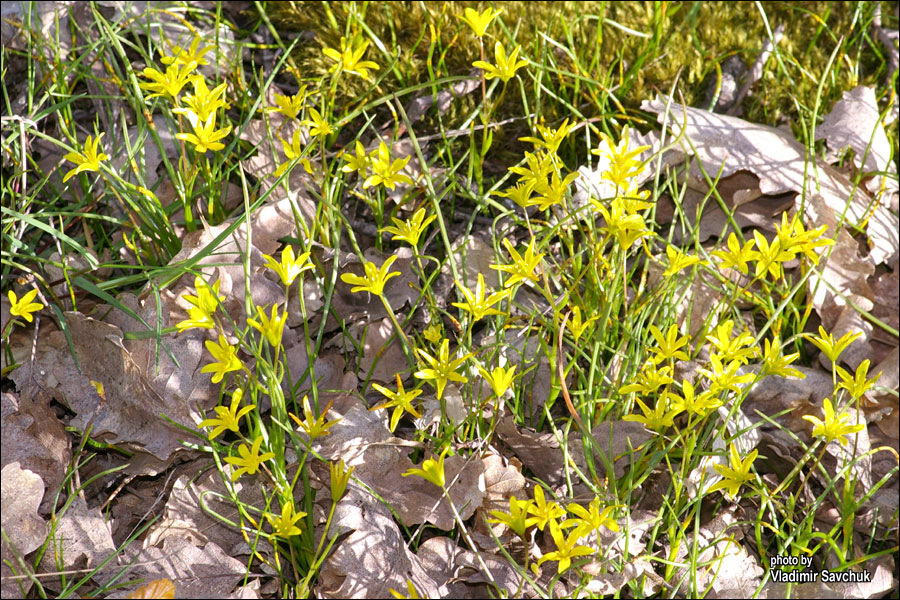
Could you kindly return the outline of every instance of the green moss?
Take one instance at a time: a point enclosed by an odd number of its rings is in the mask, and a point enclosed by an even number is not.
[[[715,65],[733,54],[752,65],[768,37],[767,26],[785,25],[780,62],[774,55],[743,105],[745,117],[752,121],[775,124],[786,119],[795,124],[800,113],[807,118],[815,105],[820,80],[826,78],[819,110],[820,114],[838,100],[842,92],[858,84],[877,84],[884,74],[884,59],[870,49],[865,39],[874,3],[811,2],[763,2],[760,9],[755,3],[670,2],[494,2],[503,14],[490,27],[484,43],[488,59],[492,60],[494,40],[523,45],[522,54],[543,66],[522,77],[529,105],[527,113],[538,113],[549,124],[570,116],[639,119],[639,103],[659,92],[668,93],[678,78],[678,90],[690,105],[702,104],[705,78],[716,74]],[[365,57],[380,64],[378,87],[358,77],[343,77],[337,91],[337,105],[359,103],[394,93],[429,80],[429,66],[437,77],[474,73],[471,62],[480,58],[479,42],[458,17],[466,7],[481,8],[487,4],[464,2],[432,3],[340,3],[296,2],[270,4],[270,19],[282,30],[314,32],[312,40],[295,50],[305,80],[324,76],[333,63],[320,53],[325,46],[338,47],[341,35],[362,35],[373,41]],[[521,93],[511,85],[494,121],[525,114]],[[474,93],[444,116],[445,127],[456,127],[481,99]],[[829,69],[829,59],[843,35],[843,48]]]

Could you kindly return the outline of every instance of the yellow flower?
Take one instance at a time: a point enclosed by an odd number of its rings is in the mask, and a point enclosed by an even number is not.
[[[312,166],[310,162],[306,157],[302,156],[304,148],[301,145],[299,130],[294,130],[291,144],[289,144],[282,138],[280,138],[285,156],[287,160],[279,166],[273,174],[274,177],[279,177],[286,171],[293,166],[295,160],[299,160],[299,164],[303,166],[307,173],[312,173]]]
[[[546,502],[545,495],[541,486],[537,485],[534,491],[534,501],[527,509],[529,514],[534,515],[535,519],[534,523],[541,531],[549,523],[555,523],[557,519],[565,515],[565,510],[560,507],[558,503],[554,501]]]
[[[479,371],[484,378],[491,386],[492,390],[496,397],[500,398],[509,388],[515,378],[515,371],[517,366],[513,365],[509,370],[499,366],[489,373],[484,368],[478,367]]]
[[[346,162],[341,169],[342,172],[347,173],[358,172],[360,176],[365,176],[366,172],[370,165],[370,157],[366,154],[364,146],[358,139],[355,143],[355,153],[352,154],[345,150],[340,154]]]
[[[410,184],[414,183],[407,175],[400,173],[410,160],[409,156],[391,161],[388,146],[382,141],[379,147],[373,154],[375,160],[370,159],[370,166],[373,174],[364,181],[363,187],[367,188],[375,185],[382,184],[387,188],[393,190],[398,183]]]
[[[861,431],[866,428],[864,424],[850,425],[848,421],[850,417],[845,413],[836,415],[831,400],[827,398],[823,400],[824,421],[809,415],[802,416],[803,419],[813,423],[814,427],[812,434],[813,437],[821,436],[825,437],[827,442],[838,441],[844,446],[849,441],[845,436]]]
[[[641,146],[633,150],[629,150],[629,129],[627,125],[623,130],[618,145],[606,133],[600,133],[604,146],[592,151],[593,155],[606,156],[610,162],[609,169],[603,173],[602,177],[614,185],[617,188],[619,195],[632,188],[631,180],[640,175],[644,167],[643,163],[635,158],[651,146]]]
[[[517,534],[524,538],[525,530],[539,520],[535,517],[529,517],[529,509],[533,504],[532,500],[519,501],[515,496],[511,496],[509,500],[509,513],[496,510],[490,512],[496,518],[486,520],[491,523],[501,523],[506,525]]]
[[[763,364],[763,373],[768,374],[797,377],[801,379],[805,379],[805,374],[800,371],[789,366],[793,362],[799,358],[799,352],[791,354],[786,356],[782,354],[780,336],[775,336],[771,342],[767,338],[764,343]]]
[[[332,501],[336,503],[343,496],[350,478],[355,467],[346,468],[343,458],[338,461],[330,463],[330,485]]]
[[[100,140],[105,133],[100,133],[94,141],[90,134],[86,137],[83,149],[83,153],[71,152],[66,154],[64,158],[76,164],[76,168],[68,172],[63,178],[63,182],[67,181],[72,177],[82,172],[89,171],[98,171],[100,162],[108,159],[108,156],[100,151],[98,153]]]
[[[436,320],[423,330],[423,334],[427,341],[431,342],[433,344],[437,344],[442,338],[442,331],[440,326]]]
[[[331,134],[334,130],[333,128],[315,108],[310,108],[309,113],[311,118],[301,121],[301,124],[309,128],[310,135],[318,137],[323,137]]]
[[[682,350],[683,346],[690,350],[689,343],[690,339],[688,335],[678,338],[678,325],[672,324],[665,335],[654,325],[650,325],[650,331],[656,342],[656,347],[649,348],[655,355],[654,360],[657,362],[662,362],[669,359],[689,360],[689,356]]]
[[[201,126],[198,116],[192,113],[188,113],[188,118],[191,123],[194,130],[194,134],[184,133],[180,133],[176,134],[176,138],[186,141],[194,145],[197,152],[204,153],[208,150],[217,151],[225,148],[225,145],[218,141],[225,138],[231,130],[231,125],[218,130],[215,129],[216,123],[216,113],[211,113]]]
[[[509,288],[518,283],[527,280],[537,283],[539,281],[540,265],[544,254],[535,254],[535,239],[532,237],[526,250],[524,257],[518,253],[506,237],[502,242],[513,260],[512,264],[506,265],[491,265],[491,268],[508,273],[510,276],[504,283],[504,287]]]
[[[577,344],[577,342],[591,323],[599,319],[599,316],[592,317],[582,322],[581,311],[579,307],[575,306],[572,310],[571,317],[569,321],[569,328]]]
[[[507,197],[521,207],[525,208],[532,205],[531,196],[535,188],[535,182],[530,180],[525,181],[521,181],[514,186],[506,189],[504,192],[497,192],[496,196]]]
[[[329,73],[333,73],[338,70],[355,74],[367,79],[372,79],[368,69],[376,70],[379,69],[379,65],[372,61],[361,61],[362,57],[369,45],[369,41],[363,41],[357,46],[350,45],[345,37],[341,37],[340,44],[340,51],[327,47],[323,50],[323,54],[337,63],[329,69]]]
[[[783,248],[793,251],[797,249],[802,253],[814,264],[818,264],[818,255],[814,250],[819,247],[826,247],[835,244],[834,240],[822,237],[829,226],[823,225],[811,231],[806,231],[801,221],[795,213],[789,223],[787,219],[787,212],[783,213],[780,227],[776,224],[776,233]]]
[[[174,100],[181,91],[184,86],[190,81],[192,73],[196,67],[198,63],[192,62],[187,64],[177,63],[172,64],[167,67],[165,74],[154,68],[148,67],[142,71],[142,75],[153,81],[139,83],[139,88],[153,92],[148,98],[159,96],[168,96]]]
[[[759,254],[753,250],[755,244],[755,240],[749,240],[742,247],[736,235],[732,231],[729,235],[727,242],[728,250],[724,251],[720,250],[712,251],[711,254],[718,257],[722,260],[721,268],[735,268],[740,272],[744,274],[748,274],[748,267],[747,262],[758,258]]]
[[[674,418],[681,410],[679,407],[669,411],[668,393],[664,392],[657,400],[654,409],[652,410],[638,398],[636,400],[643,414],[643,416],[633,414],[624,416],[622,420],[626,421],[642,423],[648,429],[658,432],[667,427],[673,426]]]
[[[33,322],[33,317],[31,313],[39,311],[44,308],[44,305],[38,302],[33,302],[38,292],[37,288],[27,292],[20,300],[12,290],[8,291],[8,298],[11,304],[10,313],[13,317],[20,316],[29,322]]]
[[[449,354],[449,340],[444,338],[436,359],[420,348],[416,348],[416,352],[427,361],[430,367],[417,371],[414,375],[417,379],[434,380],[433,384],[437,391],[437,398],[441,400],[447,381],[468,382],[467,378],[457,373],[457,368],[472,355],[468,354],[458,359],[451,360]]]
[[[393,241],[401,240],[407,242],[413,247],[417,246],[420,237],[424,230],[437,216],[432,215],[425,219],[425,210],[423,206],[413,214],[412,218],[405,221],[401,221],[397,218],[391,217],[396,227],[384,227],[383,231],[393,234]]]
[[[519,138],[519,141],[531,142],[535,147],[535,149],[546,148],[549,152],[556,153],[559,147],[562,142],[577,124],[574,122],[569,126],[567,117],[557,130],[540,124],[536,124],[536,129],[542,138],[530,137]]]
[[[807,336],[807,338],[823,352],[829,359],[832,363],[836,363],[839,356],[850,344],[862,335],[860,332],[852,333],[848,332],[835,342],[834,336],[826,332],[822,326],[819,326],[819,336]]]
[[[327,423],[325,421],[325,416],[328,410],[327,406],[319,417],[315,417],[309,402],[308,396],[304,396],[302,401],[305,420],[301,422],[299,418],[291,413],[288,414],[298,425],[304,431],[305,431],[311,440],[329,433],[328,429],[336,424],[341,419],[339,418]]]
[[[508,292],[507,290],[492,293],[485,299],[485,283],[483,274],[479,273],[474,293],[461,284],[457,281],[456,283],[466,299],[466,303],[453,303],[452,305],[468,312],[472,314],[473,321],[477,321],[487,315],[502,314],[499,310],[492,308],[492,306],[507,296]]]
[[[237,449],[241,457],[234,457],[230,456],[225,458],[225,462],[239,467],[231,476],[232,481],[235,481],[245,472],[250,475],[255,474],[258,470],[262,463],[275,457],[274,452],[267,452],[261,455],[259,453],[260,447],[263,440],[261,436],[256,438],[252,445],[252,449],[242,442]]]
[[[783,248],[781,239],[776,237],[770,245],[764,236],[758,230],[754,230],[754,238],[758,249],[757,256],[756,277],[763,277],[767,274],[771,274],[774,280],[782,277],[782,269],[781,264],[794,259],[796,255],[793,251]]]
[[[211,289],[201,277],[197,276],[195,280],[195,290],[198,296],[184,295],[183,298],[193,306],[188,311],[189,319],[176,324],[179,333],[191,328],[201,328],[212,329],[215,324],[212,318],[218,307],[218,303],[225,300],[224,295],[218,294],[221,280],[216,280]]]
[[[694,264],[708,264],[708,261],[702,261],[698,256],[690,256],[681,252],[673,246],[668,246],[666,251],[669,262],[669,267],[663,272],[663,277],[669,277],[675,274],[679,271]]]
[[[551,521],[550,526],[551,535],[554,540],[557,550],[544,554],[537,564],[540,565],[547,561],[558,561],[558,572],[561,574],[570,568],[572,559],[593,554],[595,550],[583,545],[577,545],[578,536],[577,531],[565,537],[556,521]]]
[[[183,101],[187,108],[179,108],[173,109],[173,113],[188,115],[192,113],[196,116],[199,122],[204,122],[220,108],[229,108],[229,104],[222,99],[227,83],[222,83],[210,91],[203,77],[197,76],[193,78],[194,94],[185,94]]]
[[[611,531],[619,531],[619,526],[617,522],[609,516],[616,507],[612,506],[605,507],[601,512],[599,507],[600,503],[599,497],[595,496],[587,509],[576,503],[570,503],[567,510],[577,516],[575,519],[571,519],[564,521],[561,525],[562,528],[575,527],[571,534],[576,539],[590,535],[594,531],[602,526],[604,526]]]
[[[624,394],[635,392],[640,392],[645,395],[651,395],[660,387],[673,383],[672,372],[673,370],[671,366],[661,366],[652,359],[649,359],[645,364],[638,374],[638,378],[637,382],[630,383],[620,388],[619,393]]]
[[[267,255],[263,255],[267,266],[278,274],[284,285],[289,286],[302,272],[313,269],[313,265],[309,260],[310,252],[304,252],[295,258],[293,247],[289,245],[282,251],[280,263],[276,262],[273,257]]]
[[[380,268],[376,267],[374,263],[370,262],[364,263],[365,276],[363,277],[350,273],[341,274],[341,280],[346,283],[355,287],[351,287],[351,292],[367,291],[377,296],[382,296],[386,282],[391,278],[401,274],[398,272],[388,272],[390,267],[396,259],[397,255],[392,255],[385,261]]]
[[[489,7],[480,13],[471,8],[466,8],[463,16],[458,15],[456,16],[465,22],[479,38],[483,37],[490,22],[501,13],[501,10],[495,10]]]
[[[628,202],[618,195],[612,202],[608,210],[604,205],[599,205],[598,209],[606,222],[605,230],[616,239],[620,247],[627,250],[638,240],[651,234],[642,215],[629,213],[628,208]]]
[[[218,344],[208,340],[205,342],[205,346],[217,361],[202,367],[201,372],[213,372],[214,374],[211,379],[212,383],[219,383],[227,372],[239,370],[244,367],[242,363],[237,357],[235,348],[227,342],[224,336],[220,334]]]
[[[877,373],[873,378],[867,379],[868,370],[870,365],[870,360],[866,359],[861,362],[856,371],[854,377],[841,367],[837,367],[837,373],[842,381],[838,384],[838,388],[844,388],[850,393],[851,397],[855,399],[859,398],[875,384],[881,376],[881,372]]]
[[[172,56],[162,56],[159,61],[165,65],[177,64],[186,65],[193,63],[202,66],[210,64],[205,58],[205,54],[216,46],[207,46],[200,48],[199,46],[203,38],[195,37],[192,41],[190,47],[186,50],[177,45],[172,48]]]
[[[404,477],[415,475],[421,477],[439,487],[443,487],[445,483],[444,461],[449,448],[445,448],[437,461],[432,458],[424,461],[421,469],[409,469],[401,475]]]
[[[497,41],[495,44],[495,56],[496,66],[485,61],[480,60],[473,62],[473,66],[483,70],[485,79],[489,80],[495,78],[499,78],[505,83],[515,76],[516,71],[529,63],[525,60],[517,60],[518,53],[522,47],[517,46],[507,58],[506,52],[501,42]]]
[[[229,408],[222,406],[218,406],[214,409],[218,417],[213,419],[205,419],[198,425],[201,427],[214,427],[213,431],[210,433],[209,438],[213,439],[217,437],[227,429],[236,433],[239,432],[239,422],[242,417],[254,409],[257,405],[252,405],[246,406],[238,410],[243,394],[243,390],[239,388],[233,394],[231,403]]]
[[[730,444],[729,453],[731,468],[721,465],[714,465],[714,469],[724,478],[714,484],[709,488],[708,492],[713,492],[719,490],[727,490],[730,497],[735,498],[741,486],[753,480],[753,476],[749,471],[758,454],[758,450],[754,450],[742,461],[740,457],[736,445]]]
[[[283,332],[286,321],[288,315],[286,310],[279,318],[278,313],[277,304],[272,304],[271,317],[267,317],[266,313],[258,306],[255,306],[259,317],[259,321],[252,318],[247,318],[247,323],[262,333],[272,348],[276,348],[280,346]]]
[[[732,339],[731,335],[734,325],[733,320],[729,319],[717,325],[714,335],[707,335],[706,340],[716,349],[712,352],[718,355],[723,362],[735,360],[742,364],[747,364],[750,358],[756,357],[759,352],[755,345],[753,336],[745,330],[737,337]]]
[[[389,430],[393,432],[401,417],[404,411],[408,412],[418,419],[422,415],[412,407],[412,401],[423,392],[421,389],[417,389],[405,391],[399,374],[396,373],[397,391],[393,392],[387,388],[376,383],[372,384],[373,388],[378,391],[389,399],[389,401],[370,408],[370,411],[378,410],[384,408],[395,407],[391,418]]]
[[[679,412],[684,411],[698,416],[702,418],[722,404],[721,400],[713,394],[708,391],[702,392],[698,395],[695,395],[695,389],[692,383],[684,379],[682,383],[683,398],[673,393],[669,393],[672,399],[671,403],[671,407]]]
[[[267,112],[279,112],[291,119],[295,119],[302,111],[305,105],[306,93],[307,86],[300,86],[298,93],[292,96],[277,94],[275,96],[276,107],[268,107]]]
[[[292,503],[288,502],[283,505],[282,509],[281,516],[277,517],[268,514],[265,516],[274,529],[273,533],[277,536],[286,539],[302,533],[301,529],[296,526],[296,522],[300,519],[307,516],[307,513],[301,511],[294,514],[294,508]]]
[[[740,394],[740,389],[739,384],[744,384],[752,381],[754,376],[751,372],[743,375],[737,375],[737,371],[741,365],[739,361],[735,360],[729,361],[726,367],[722,360],[717,354],[713,353],[710,357],[710,369],[700,369],[698,372],[708,378],[710,382],[709,392],[713,394],[717,395],[722,391],[727,389]]]

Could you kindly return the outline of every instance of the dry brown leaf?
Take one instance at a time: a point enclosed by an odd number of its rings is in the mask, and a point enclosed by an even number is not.
[[[32,580],[26,576],[18,580],[14,577],[32,574],[31,563],[23,558],[40,547],[45,541],[49,528],[44,519],[39,516],[38,509],[45,491],[45,486],[39,475],[23,469],[16,461],[3,466],[0,472],[0,495],[2,495],[2,530],[4,534],[0,547],[2,582],[0,589],[4,598],[25,597],[32,586]]]
[[[854,152],[853,162],[857,169],[870,173],[877,172],[887,173],[893,180],[893,187],[895,192],[897,172],[895,163],[891,159],[891,144],[882,125],[874,88],[866,86],[859,86],[851,90],[844,92],[841,100],[837,102],[815,131],[816,140],[825,139],[829,147],[836,152],[848,147]],[[877,193],[885,182],[885,176],[878,174],[865,183],[867,188],[871,193]]]
[[[760,191],[766,195],[778,195],[790,191],[798,193],[796,208],[802,208],[802,200],[820,192],[827,206],[837,214],[845,214],[853,224],[865,225],[870,244],[870,256],[873,264],[884,262],[892,263],[898,255],[898,217],[881,205],[871,206],[872,202],[842,174],[828,165],[816,163],[811,176],[808,171],[805,148],[791,136],[779,130],[667,101],[659,95],[654,101],[642,103],[642,109],[658,114],[659,123],[665,123],[678,135],[684,134],[686,138],[683,144],[685,153],[695,153],[709,176],[720,172],[724,178],[740,170],[747,170],[758,176]]]
[[[390,589],[406,594],[408,580],[412,582],[421,597],[443,597],[445,592],[408,549],[390,511],[385,505],[351,480],[345,495],[337,505],[332,526],[332,535],[338,535],[342,532],[351,532],[348,537],[336,544],[332,553],[322,565],[316,593],[321,598],[379,598],[390,597]]]
[[[246,590],[237,587],[247,572],[247,567],[240,561],[230,556],[211,541],[200,548],[184,537],[173,536],[165,539],[160,547],[152,546],[141,549],[132,544],[120,556],[120,565],[131,564],[127,572],[128,578],[152,580],[165,578],[174,581],[179,598],[246,598]],[[124,598],[126,593],[122,592],[107,596],[111,598]],[[113,576],[119,569],[103,570]]]
[[[99,508],[89,508],[83,498],[75,496],[66,511],[58,518],[54,528],[52,546],[56,551],[44,553],[40,563],[41,570],[47,573],[77,569],[94,569],[116,552],[116,546],[111,533],[111,524]],[[110,568],[108,564],[103,571],[108,573]],[[60,581],[54,580],[51,586],[57,585]]]
[[[71,458],[71,453],[69,436],[51,408],[43,401],[20,401],[15,394],[4,392],[0,398],[0,422],[2,422],[2,467],[14,462],[18,462],[21,468],[36,473],[50,490],[58,490],[63,481],[66,468]],[[49,512],[54,501],[52,493],[45,499],[43,509]]]

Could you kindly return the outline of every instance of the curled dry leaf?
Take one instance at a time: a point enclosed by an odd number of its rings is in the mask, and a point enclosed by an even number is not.
[[[829,165],[822,163],[814,164],[816,176],[809,176],[805,148],[790,135],[780,130],[735,118],[681,105],[658,96],[655,100],[642,102],[642,109],[656,113],[660,123],[665,123],[677,135],[684,134],[691,144],[683,143],[684,153],[695,153],[707,174],[721,173],[722,178],[741,170],[747,170],[759,177],[759,190],[766,195],[777,195],[792,191],[797,193],[796,208],[802,208],[803,199],[820,192],[827,206],[837,214],[845,214],[852,223],[866,225],[872,263],[893,262],[900,251],[898,240],[898,217],[879,204],[874,205],[861,189],[856,189],[845,176]]]

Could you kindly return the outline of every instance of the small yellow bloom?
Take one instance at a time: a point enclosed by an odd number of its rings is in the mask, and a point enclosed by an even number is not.
[[[414,183],[409,177],[401,172],[404,167],[408,164],[410,157],[399,158],[392,161],[390,157],[389,149],[385,143],[381,142],[379,148],[373,153],[369,163],[372,173],[364,182],[363,187],[368,188],[375,185],[382,184],[387,188],[393,190],[398,183],[409,184]]]
[[[399,374],[396,374],[397,391],[395,392],[377,383],[373,384],[373,388],[389,399],[389,401],[370,408],[370,411],[386,408],[395,407],[390,422],[389,430],[393,432],[401,417],[404,411],[408,412],[418,419],[421,415],[412,405],[412,401],[423,392],[421,389],[417,389],[405,391]]]
[[[881,372],[877,373],[873,378],[867,379],[868,370],[870,365],[870,360],[866,359],[861,362],[853,376],[841,367],[837,367],[837,373],[841,380],[837,387],[846,389],[854,399],[859,398],[875,384],[881,376]]]
[[[579,536],[577,531],[573,532],[566,538],[562,532],[560,527],[555,520],[550,522],[550,532],[556,546],[557,550],[545,554],[539,561],[538,566],[547,561],[558,561],[558,572],[562,574],[571,567],[572,559],[593,554],[594,550],[586,546],[577,544]]]
[[[283,505],[280,517],[266,514],[266,518],[272,526],[276,536],[286,539],[296,535],[300,535],[302,532],[300,528],[296,526],[296,522],[300,519],[306,517],[308,514],[302,511],[294,513],[294,508],[292,503],[288,502]]]
[[[204,373],[209,372],[214,373],[211,379],[212,383],[218,383],[222,380],[224,375],[229,372],[239,370],[243,368],[243,364],[236,355],[236,350],[232,345],[228,343],[224,336],[220,334],[218,344],[208,340],[205,342],[205,346],[217,361],[207,365],[200,370]]]
[[[419,348],[415,351],[430,364],[428,368],[421,369],[414,374],[417,379],[433,380],[437,393],[437,398],[441,400],[447,381],[454,381],[464,383],[469,380],[455,371],[472,355],[468,354],[460,358],[451,360],[449,350],[449,340],[444,338],[436,358]]]
[[[515,365],[508,369],[498,366],[490,373],[479,366],[479,371],[484,378],[491,386],[492,390],[496,397],[500,398],[509,388],[515,378],[515,373],[517,366]]]
[[[534,491],[534,501],[527,509],[529,514],[534,515],[535,519],[534,523],[541,531],[549,523],[555,523],[557,519],[565,515],[565,510],[561,508],[557,502],[553,501],[548,502],[546,501],[544,492],[541,486],[537,485]]]
[[[482,69],[484,72],[485,79],[489,80],[495,78],[499,78],[505,83],[515,76],[517,70],[529,64],[526,60],[517,60],[521,46],[517,46],[507,58],[506,52],[501,42],[497,41],[495,44],[495,57],[496,65],[480,60],[473,63],[474,67]]]
[[[845,436],[861,431],[866,428],[864,424],[849,425],[849,420],[850,416],[846,413],[836,414],[831,400],[827,398],[823,400],[824,421],[809,415],[802,416],[803,419],[813,423],[814,427],[812,434],[813,437],[821,436],[825,437],[827,442],[838,441],[844,446],[849,440]]]
[[[193,78],[194,94],[186,94],[182,100],[187,108],[179,108],[173,109],[173,113],[186,115],[194,114],[199,122],[204,122],[220,108],[229,108],[228,103],[224,101],[223,97],[227,84],[223,83],[217,86],[213,90],[209,90],[203,76],[196,76]]]
[[[38,292],[37,288],[27,292],[20,300],[12,290],[8,291],[8,298],[11,304],[10,313],[13,317],[20,316],[29,322],[33,322],[33,317],[31,313],[39,311],[44,308],[44,305],[38,302],[33,302]]]
[[[427,341],[431,342],[433,344],[437,344],[442,338],[442,331],[440,326],[438,322],[434,321],[422,332]]]
[[[346,468],[343,458],[339,461],[330,463],[330,485],[332,501],[337,502],[343,496],[350,478],[355,467]]]
[[[673,246],[667,246],[666,251],[669,262],[669,267],[663,272],[663,277],[669,277],[681,270],[695,264],[708,264],[708,261],[702,261],[698,256],[690,256],[682,252]]]
[[[214,49],[216,46],[206,46],[201,48],[200,44],[203,40],[199,37],[195,37],[187,50],[179,46],[172,47],[172,56],[162,56],[159,61],[165,65],[177,64],[186,65],[193,63],[202,66],[210,64],[205,58],[205,54],[210,50]]]
[[[452,305],[466,311],[471,313],[473,321],[477,321],[485,316],[497,314],[503,314],[498,310],[491,307],[507,296],[509,290],[496,291],[485,297],[485,283],[483,274],[479,273],[474,293],[457,281],[456,283],[466,299],[466,303],[452,303]]]
[[[235,481],[245,472],[250,475],[255,474],[263,463],[275,457],[274,452],[266,452],[261,455],[259,453],[260,447],[263,440],[260,435],[253,443],[251,448],[242,442],[237,449],[241,457],[234,457],[230,456],[225,458],[225,462],[239,467],[231,476],[232,481]]]
[[[376,267],[374,263],[370,262],[364,263],[365,276],[363,277],[350,273],[341,274],[341,280],[350,285],[355,286],[351,288],[351,292],[367,291],[377,296],[382,296],[386,282],[391,278],[401,274],[398,272],[388,272],[390,267],[396,259],[397,255],[392,255],[382,264],[381,268]]]
[[[724,478],[714,484],[709,488],[708,492],[713,492],[719,490],[727,490],[730,497],[735,498],[741,486],[753,480],[753,475],[750,473],[750,469],[758,454],[758,450],[754,450],[742,461],[735,444],[730,444],[729,453],[731,468],[721,465],[714,465],[714,469]]]
[[[317,137],[324,137],[330,134],[334,131],[333,127],[328,123],[318,110],[314,108],[309,109],[310,118],[305,120],[301,121],[301,125],[308,127],[311,135]]]
[[[331,403],[323,410],[321,415],[315,417],[309,402],[308,396],[304,396],[302,401],[305,420],[301,421],[298,417],[291,413],[288,414],[298,425],[304,431],[305,431],[311,440],[329,433],[328,429],[336,424],[341,419],[339,418],[327,423],[325,421],[325,416]]]
[[[371,77],[369,70],[379,70],[379,65],[372,61],[365,61],[361,60],[369,44],[369,41],[363,41],[356,45],[349,43],[345,37],[341,37],[340,44],[340,51],[330,48],[323,49],[323,54],[337,63],[329,69],[329,73],[333,73],[339,69],[344,72],[352,73],[360,76],[370,81]]]
[[[493,19],[501,13],[501,10],[495,10],[489,7],[480,13],[471,8],[466,8],[463,16],[458,15],[456,16],[465,22],[479,38],[484,36],[487,28]]]
[[[862,335],[860,332],[854,333],[849,332],[845,334],[839,339],[835,340],[833,335],[826,332],[822,326],[819,326],[819,336],[807,336],[807,338],[825,354],[832,363],[836,363],[840,355],[850,344]]]
[[[139,83],[139,88],[153,92],[147,98],[166,96],[175,99],[184,87],[191,79],[191,74],[197,66],[197,62],[192,62],[187,64],[177,63],[173,63],[167,67],[165,74],[154,68],[148,67],[142,71],[142,75],[153,81],[149,82],[143,82]]]
[[[238,410],[243,394],[243,390],[239,388],[233,394],[230,407],[218,406],[214,409],[218,418],[203,420],[198,426],[202,428],[209,427],[213,427],[213,431],[210,433],[209,438],[213,439],[217,437],[227,429],[236,433],[239,433],[239,423],[241,418],[254,409],[257,405],[252,405],[246,406]]]
[[[391,217],[396,227],[384,227],[382,231],[393,234],[392,241],[402,240],[414,247],[417,245],[421,235],[425,229],[437,216],[432,215],[425,219],[425,210],[423,206],[417,210],[410,219],[404,221]]]
[[[366,152],[364,147],[358,139],[355,143],[355,153],[351,153],[345,150],[340,154],[346,162],[341,169],[342,172],[347,173],[357,172],[361,177],[365,177],[367,169],[370,167],[370,159]]]
[[[415,475],[421,477],[439,487],[443,487],[445,483],[444,461],[449,448],[445,448],[441,454],[439,460],[427,459],[422,463],[422,469],[409,469],[401,475],[404,477]]]
[[[307,85],[300,88],[298,93],[291,96],[279,94],[275,94],[275,102],[277,106],[268,108],[267,112],[279,112],[291,119],[296,119],[303,109],[305,105]]]
[[[290,144],[282,138],[280,138],[285,156],[287,160],[277,167],[276,171],[273,174],[274,177],[279,177],[294,165],[294,161],[298,160],[297,164],[301,164],[307,173],[312,174],[312,166],[308,158],[302,155],[304,150],[301,144],[299,129],[293,132],[292,140]]]
[[[561,143],[575,127],[576,123],[568,124],[568,118],[562,122],[559,128],[553,129],[542,124],[536,124],[536,129],[542,138],[530,137],[519,138],[519,140],[533,143],[536,149],[545,148],[552,153],[556,153]]]
[[[193,134],[185,133],[180,133],[176,134],[176,138],[186,141],[194,145],[196,151],[200,153],[204,153],[208,150],[217,151],[226,147],[219,140],[225,138],[231,130],[231,126],[227,126],[221,129],[216,130],[216,114],[212,112],[202,124],[198,116],[193,113],[188,113],[188,118],[191,122],[194,132]]]
[[[256,308],[259,320],[248,318],[247,323],[256,329],[261,332],[272,348],[276,348],[280,346],[283,332],[286,321],[288,315],[286,310],[279,318],[278,313],[277,305],[273,303],[270,318],[258,305]]]
[[[504,283],[504,288],[509,288],[520,282],[527,280],[538,283],[541,270],[541,261],[544,254],[535,254],[535,239],[532,237],[523,257],[512,245],[508,239],[504,238],[502,243],[512,259],[512,263],[507,265],[491,265],[491,268],[508,273],[510,275]]]
[[[289,286],[302,272],[314,269],[313,265],[309,260],[310,252],[304,252],[295,258],[293,247],[289,245],[282,251],[280,263],[276,262],[273,257],[267,255],[263,255],[266,262],[266,266],[275,271],[279,276],[284,285]]]
[[[755,245],[755,240],[750,239],[742,247],[736,235],[732,232],[729,236],[727,242],[728,251],[718,250],[712,251],[711,254],[721,259],[722,263],[719,265],[723,268],[735,268],[744,275],[748,274],[748,262],[757,259],[760,255],[752,249]]]
[[[108,159],[108,156],[101,151],[98,152],[100,140],[105,133],[100,133],[94,141],[90,134],[86,137],[83,149],[83,153],[71,152],[66,154],[64,158],[76,164],[76,168],[68,172],[63,178],[63,182],[67,181],[72,177],[82,172],[89,171],[98,171],[100,162]]]
[[[496,518],[486,520],[491,523],[501,523],[506,525],[518,535],[524,537],[526,529],[538,521],[537,517],[529,517],[529,509],[533,504],[532,500],[519,501],[515,496],[511,496],[509,500],[509,512],[504,512],[496,510],[490,512]]]

